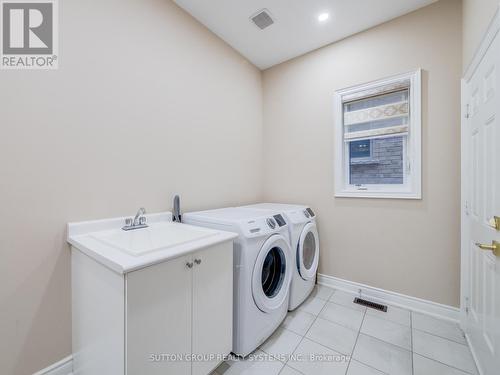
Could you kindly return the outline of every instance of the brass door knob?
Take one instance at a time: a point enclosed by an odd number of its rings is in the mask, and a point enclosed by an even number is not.
[[[500,243],[496,241],[492,241],[492,245],[488,245],[482,244],[478,242],[477,241],[476,246],[483,250],[491,250],[496,256],[500,256]]]
[[[488,223],[492,228],[498,230],[496,231],[500,231],[500,217],[496,216],[495,216],[489,220]]]

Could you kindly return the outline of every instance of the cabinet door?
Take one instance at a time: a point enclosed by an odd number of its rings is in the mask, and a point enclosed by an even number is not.
[[[179,258],[132,272],[127,275],[126,295],[127,359],[127,375],[189,375],[191,371],[191,361],[185,356],[191,354],[192,268],[187,268],[187,263],[191,261],[191,256]],[[168,358],[168,354],[184,356],[179,359]]]
[[[221,359],[216,357],[229,354],[232,350],[233,276],[233,246],[231,241],[202,250],[193,255],[194,265],[193,270],[193,354],[204,356],[203,361],[194,359],[192,375],[206,375],[217,366]],[[209,356],[214,356],[211,360]]]

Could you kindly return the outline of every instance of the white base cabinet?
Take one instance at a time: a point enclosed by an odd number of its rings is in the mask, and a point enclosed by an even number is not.
[[[210,374],[232,349],[233,248],[232,241],[227,241],[187,255],[122,275],[115,273],[72,247],[73,331],[74,375],[94,375],[98,374],[115,375],[199,375]]]

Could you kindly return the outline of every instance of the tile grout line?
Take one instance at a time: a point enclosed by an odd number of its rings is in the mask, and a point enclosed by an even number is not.
[[[410,326],[395,320],[385,317],[381,316],[377,314],[370,314],[368,313],[366,314],[372,318],[373,318],[381,320],[395,324],[402,327],[409,328]],[[394,308],[395,307],[391,305],[387,305],[389,309],[390,308]],[[408,310],[404,310],[407,311],[410,315],[412,311]],[[367,307],[368,312],[370,311]],[[374,310],[377,311],[378,313],[378,310]]]
[[[304,336],[305,337],[321,314],[325,308],[327,304],[328,301],[321,299],[321,300],[325,302],[325,303],[318,313],[319,314],[311,314],[315,316],[315,318],[310,326],[305,333]]]
[[[294,346],[291,354],[293,354],[298,347],[302,341],[302,340],[304,337],[297,333],[280,326],[278,329],[279,329],[290,332],[298,336],[301,336],[301,338],[297,344],[298,345]],[[289,360],[289,355],[287,359],[287,360],[283,362],[284,361],[278,361],[284,364],[285,367]],[[268,355],[272,355],[273,354],[269,353],[260,347],[258,348]],[[264,345],[263,343],[262,346]]]
[[[351,306],[344,305],[336,302],[334,302],[330,300],[328,300],[327,303],[336,305],[337,306],[343,307],[348,309],[356,311],[361,312],[359,309],[351,307]],[[360,305],[355,305],[358,306],[362,306]]]
[[[307,334],[316,321],[319,316],[328,303],[327,299],[326,302],[322,308],[318,313],[317,315],[309,313],[309,312],[302,310],[299,311],[301,311],[307,313],[308,313],[314,316],[314,320],[306,331],[302,336],[301,339],[298,344],[292,353],[292,356],[306,337]],[[300,371],[299,371],[293,367],[289,366],[290,367],[302,374],[304,374]],[[286,367],[288,363],[290,358],[289,357],[285,363]],[[317,297],[313,297],[324,301],[326,301],[322,299]],[[298,307],[297,309],[298,311],[300,309]],[[335,291],[331,294],[335,293]]]
[[[282,373],[285,368],[288,367],[292,369],[300,374],[305,375],[302,371],[300,371],[293,367],[288,365],[287,364],[289,360],[290,359],[288,359],[278,374],[278,375]],[[301,340],[297,346],[298,347],[302,341],[303,337],[304,338],[303,336]],[[293,354],[296,349],[295,349],[293,353],[292,351],[292,356]]]
[[[326,287],[333,290],[334,292],[331,293],[328,298],[324,298],[317,296],[317,295],[312,298],[317,298],[328,302],[333,294],[334,294],[335,290],[332,288]],[[319,285],[318,283],[317,285]]]
[[[411,347],[410,349],[409,349],[395,344],[384,340],[378,337],[363,332],[362,334],[365,336],[375,339],[382,342],[383,343],[392,346],[392,347],[412,353]]]
[[[446,337],[420,329],[416,328],[412,328],[415,329],[417,331],[430,335],[436,337],[452,342],[463,346],[467,346],[468,348],[468,345]]]
[[[352,327],[338,321],[331,320],[330,318],[324,317],[317,317],[320,319],[333,324],[350,330],[354,332],[358,332],[360,330]],[[353,310],[363,315],[361,323],[364,321],[364,317],[365,313],[357,310]]]
[[[310,326],[307,330],[303,335],[297,332],[295,332],[282,326],[283,322],[282,322],[278,328],[295,334],[301,336],[301,338],[297,345],[294,348],[291,355],[295,352],[300,345],[314,323],[319,316],[319,315],[327,305],[328,300],[326,300],[317,296],[311,298],[316,298],[320,300],[325,302],[324,306],[321,309],[317,315],[311,313],[307,311],[301,310],[299,306],[293,311],[300,311],[304,313],[312,315],[314,319]],[[284,364],[280,371],[280,374],[287,365],[289,361],[290,357],[289,356],[285,362],[282,361],[278,361]],[[265,342],[256,349],[259,350],[267,354],[270,355],[272,354],[266,352],[262,347]],[[302,374],[304,374],[300,371],[299,371],[292,367],[295,370]],[[287,317],[290,312],[291,311],[287,311]],[[304,300],[302,303],[306,302]]]
[[[354,361],[367,367],[373,370],[374,370],[379,373],[385,375],[392,375],[390,374],[385,372],[377,368],[373,367],[373,365],[369,365],[357,359],[353,359]]]
[[[302,343],[303,340],[306,339],[315,343],[327,349],[343,355],[343,354],[336,350],[320,343],[310,339],[310,338],[305,336],[309,333],[309,332],[314,324],[319,319],[323,319],[319,317],[323,311],[327,307],[330,300],[330,299],[325,300],[320,298],[319,299],[326,302],[318,313],[318,315],[315,315],[314,319],[312,323],[307,330],[302,339],[300,342]],[[329,298],[331,298],[337,291],[335,288],[332,294],[331,294]],[[347,375],[347,371],[346,369],[346,373]]]
[[[325,301],[325,303],[317,315],[313,314],[310,314],[314,316],[314,320],[313,321],[309,327],[303,335],[300,342],[299,343],[292,354],[293,354],[303,341],[305,339],[307,339],[311,341],[316,343],[316,342],[306,337],[307,334],[310,330],[318,318],[321,313],[325,308],[327,306],[328,300],[324,300],[322,299],[320,300]],[[324,345],[317,343],[318,344],[330,350],[332,350],[332,349],[327,347]],[[286,366],[289,361],[289,358],[285,364]],[[335,292],[335,291],[331,294],[333,295]],[[304,312],[307,312],[305,311],[301,310]]]
[[[337,326],[347,329],[354,332],[358,332],[359,330],[343,324],[337,321],[334,321],[325,317],[319,316],[318,315],[318,319],[319,319],[326,322],[331,324]],[[363,315],[362,323],[364,319],[364,314],[364,313],[359,312]]]
[[[468,347],[468,345],[450,338],[431,332],[421,329],[413,327],[413,314],[416,313],[410,310],[406,310],[410,313],[410,325],[409,327],[411,330],[411,337],[413,338],[413,330],[415,330],[444,340],[464,346]],[[399,322],[384,318],[380,317],[376,315],[370,315],[374,318],[382,320],[385,320],[398,325],[409,328],[408,326]],[[412,339],[411,345],[412,344],[411,350],[413,353],[413,341]],[[392,307],[394,306],[390,305],[388,305]],[[375,336],[370,336],[373,337]]]
[[[370,338],[381,342],[394,348],[410,353],[411,358],[412,357],[412,353],[410,350],[386,341],[374,336],[364,333],[360,332],[360,336],[362,334],[365,336]],[[360,363],[375,370],[384,374],[387,375],[385,372],[362,361],[363,360],[355,359],[355,361]]]
[[[405,348],[401,346],[395,344],[384,340],[378,337],[363,332],[362,334],[365,336],[366,336],[381,342],[394,348],[405,351],[406,352],[412,353],[411,349]]]
[[[438,363],[444,366],[448,367],[452,369],[457,370],[464,373],[465,374],[470,375],[475,375],[467,370],[453,366],[437,360],[418,353],[413,353],[415,354],[434,362]]]
[[[306,337],[303,337],[306,339],[324,348],[334,352],[341,355],[349,356],[350,355],[341,352],[336,349],[333,348],[325,345],[310,338]]]
[[[453,340],[448,339],[444,337],[433,334],[416,328],[413,328],[413,316],[414,312],[412,310],[410,313],[411,334],[412,340],[411,339],[412,362],[412,368],[414,373],[414,355],[416,354],[422,357],[443,365],[453,369],[455,369],[465,373],[468,374],[472,375],[472,374],[465,370],[442,362],[437,360],[433,358],[428,357],[422,354],[414,352],[414,348],[413,341],[414,341],[413,330],[415,330],[436,337],[461,345],[463,345],[463,344],[457,342]]]
[[[411,352],[410,353],[411,357],[413,357],[412,352],[412,351],[394,344],[381,339],[377,337],[375,337],[365,333],[363,333],[364,335],[380,341],[387,344],[400,349]],[[353,354],[357,343],[357,342],[361,333],[362,326],[367,315],[371,315],[367,313],[370,311],[369,308],[366,308],[362,323],[360,327],[360,328],[353,351]],[[355,360],[355,361],[360,363],[385,375],[387,375],[388,374],[379,369],[365,363],[359,360]],[[394,323],[403,327],[408,328],[408,326],[394,322],[388,319],[379,318],[375,316],[374,317],[379,319],[382,320],[386,320],[390,322]],[[411,313],[409,310],[410,314],[410,335],[411,333]],[[351,357],[347,371],[349,368],[350,364],[354,359]],[[413,362],[412,364],[412,375],[413,373]]]
[[[451,368],[454,369],[464,372],[464,373],[474,375],[468,371],[464,369],[460,368],[454,366],[440,361],[434,358],[429,357],[423,354],[416,352],[413,351],[413,328],[412,331],[412,354],[417,354],[418,355],[425,358]],[[441,336],[435,335],[431,333],[414,328],[415,330],[431,336],[439,338],[446,341],[467,347],[470,352],[470,348],[466,345],[457,342],[453,340],[448,339]],[[413,359],[413,355],[412,356]]]
[[[442,335],[437,334],[433,332],[419,328],[413,327],[413,315],[422,315],[426,317],[427,318],[431,318],[437,322],[440,323],[444,322],[445,323],[451,323],[446,320],[437,318],[429,315],[409,310],[411,314],[411,318],[412,330],[415,329],[414,330],[437,337],[456,343],[461,345],[468,346],[463,331],[457,323],[453,323],[459,331],[461,335],[465,342],[460,342],[454,339],[451,339]]]
[[[357,344],[358,343],[359,335],[360,337],[362,327],[367,313],[367,309],[365,306],[365,310],[363,316],[357,335],[352,351],[347,368],[345,374],[347,374],[349,370],[349,368],[353,359],[353,355]]]

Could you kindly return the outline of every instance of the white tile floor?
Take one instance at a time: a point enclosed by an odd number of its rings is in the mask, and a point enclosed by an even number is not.
[[[289,313],[282,325],[253,355],[253,359],[227,361],[217,368],[213,375],[338,375],[379,375],[383,374],[406,375],[477,375],[477,371],[462,332],[456,324],[395,307],[389,306],[387,313],[369,309],[353,303],[354,295],[321,286],[317,286],[310,297],[296,311]]]

